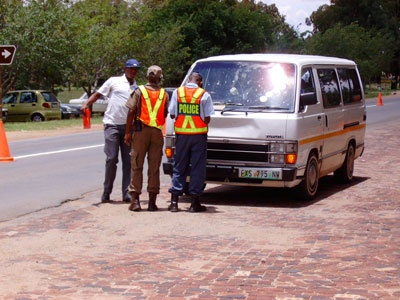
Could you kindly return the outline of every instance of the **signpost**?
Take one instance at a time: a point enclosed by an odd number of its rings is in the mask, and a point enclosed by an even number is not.
[[[0,162],[5,162],[14,161],[14,158],[10,156],[7,140],[5,133],[3,124],[2,101],[2,65],[11,65],[17,48],[13,45],[0,45]]]
[[[16,50],[16,47],[13,45],[0,45],[0,99],[1,97],[0,106],[0,121],[2,121],[2,116],[3,118],[2,111],[2,65],[8,65],[12,64]]]

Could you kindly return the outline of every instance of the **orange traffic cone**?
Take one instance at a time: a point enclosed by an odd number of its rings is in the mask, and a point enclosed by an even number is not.
[[[5,133],[3,122],[4,121],[0,120],[0,162],[7,162],[14,161],[14,158],[10,156],[10,153],[7,140]]]
[[[90,109],[88,108],[86,108],[84,113],[82,115],[83,121],[83,125],[84,129],[89,129],[91,128],[90,119]]]
[[[382,101],[382,97],[381,92],[379,92],[378,101],[376,105],[377,106],[383,106],[384,105]]]

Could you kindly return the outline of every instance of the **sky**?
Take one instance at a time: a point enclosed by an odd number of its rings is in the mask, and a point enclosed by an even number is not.
[[[280,14],[285,16],[285,21],[296,29],[298,28],[300,33],[308,30],[312,31],[312,26],[307,26],[305,23],[305,19],[310,16],[312,12],[317,10],[320,6],[326,4],[330,4],[330,0],[260,0],[269,5],[274,4],[278,9]]]

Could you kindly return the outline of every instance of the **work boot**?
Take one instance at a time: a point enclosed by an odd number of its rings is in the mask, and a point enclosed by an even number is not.
[[[191,197],[191,201],[192,203],[189,209],[189,212],[193,212],[191,213],[198,212],[203,212],[207,210],[206,206],[201,205],[200,202],[199,195],[192,195]]]
[[[132,198],[130,194],[128,193],[127,192],[123,198],[123,202],[127,203],[131,203],[132,202]]]
[[[156,207],[156,202],[157,194],[155,193],[149,193],[149,200],[148,207],[148,211],[157,211],[158,209],[157,205]]]
[[[109,203],[110,201],[110,194],[105,192],[104,191],[101,198],[101,202],[104,203]]]
[[[169,207],[167,208],[172,212],[177,212],[179,211],[178,206],[178,202],[179,196],[177,194],[171,193],[171,203]]]
[[[129,207],[129,210],[134,211],[140,211],[141,209],[139,197],[139,194],[135,192],[133,192],[132,195],[132,202]]]

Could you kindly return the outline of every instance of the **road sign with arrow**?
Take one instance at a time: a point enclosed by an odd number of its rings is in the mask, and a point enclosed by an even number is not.
[[[13,59],[16,51],[16,47],[13,45],[0,45],[0,65],[8,65],[12,64]]]

